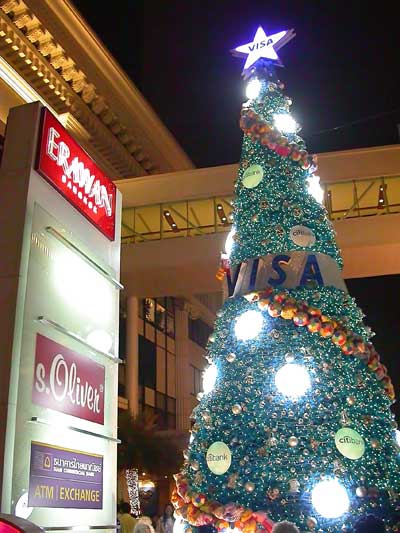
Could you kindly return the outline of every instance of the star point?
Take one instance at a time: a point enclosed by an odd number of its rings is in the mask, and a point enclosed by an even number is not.
[[[267,59],[276,64],[281,64],[277,51],[285,44],[295,36],[294,30],[286,30],[267,36],[263,28],[259,25],[252,42],[237,47],[231,52],[235,55],[241,57],[247,56],[243,71],[245,71],[254,64],[261,58]]]

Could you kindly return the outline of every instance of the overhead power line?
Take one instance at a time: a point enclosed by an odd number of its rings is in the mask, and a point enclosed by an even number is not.
[[[360,119],[349,122],[335,127],[321,130],[308,134],[307,137],[315,136],[318,135],[335,131],[349,127],[358,124],[379,118],[399,112],[400,112],[400,107],[389,111],[383,112]]]

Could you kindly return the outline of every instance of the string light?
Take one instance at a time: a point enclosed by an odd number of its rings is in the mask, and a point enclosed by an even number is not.
[[[286,364],[277,371],[275,378],[275,384],[279,391],[286,396],[296,398],[304,395],[311,385],[310,380],[310,376],[305,368],[297,364]]]
[[[248,83],[248,84],[246,88],[246,95],[248,99],[255,99],[259,95],[261,88],[262,85],[259,79],[255,78]]]
[[[337,479],[331,479],[322,481],[316,484],[312,491],[312,503],[317,512],[325,518],[338,518],[348,511],[349,505],[349,498],[345,488],[341,485]]]
[[[211,392],[214,388],[217,377],[218,372],[217,368],[215,364],[213,364],[206,368],[203,374],[203,390],[204,394],[207,394]]]
[[[313,175],[307,178],[308,188],[308,192],[321,204],[323,204],[324,196],[324,191],[322,187],[320,185],[320,177],[316,175]]]
[[[257,311],[251,310],[242,314],[237,320],[235,326],[235,332],[237,339],[242,340],[249,340],[254,338],[258,335],[262,328],[263,324],[263,318],[261,313]]]
[[[279,114],[274,114],[274,121],[275,127],[283,133],[294,133],[298,130],[298,125],[292,116],[288,113],[283,113]]]

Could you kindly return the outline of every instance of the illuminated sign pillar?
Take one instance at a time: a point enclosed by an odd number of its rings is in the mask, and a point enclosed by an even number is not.
[[[1,510],[31,521],[44,529],[58,530],[95,528],[112,532],[116,526],[118,338],[121,196],[114,185],[52,115],[39,104],[33,103],[12,109],[9,116],[0,176],[0,271],[2,279],[0,286],[0,427],[7,429],[0,434],[0,455],[2,459]]]

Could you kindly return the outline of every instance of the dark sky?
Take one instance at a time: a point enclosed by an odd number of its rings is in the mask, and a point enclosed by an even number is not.
[[[231,48],[251,41],[258,26],[262,25],[267,34],[294,27],[297,37],[278,52],[286,67],[279,70],[279,76],[286,86],[286,92],[293,100],[292,112],[302,127],[301,133],[311,153],[398,143],[399,137],[397,126],[400,122],[400,8],[388,1],[375,2],[368,7],[366,1],[318,0],[240,0],[120,0],[110,5],[93,0],[72,0],[76,6],[182,146],[197,167],[207,167],[239,162],[242,138],[238,120],[245,85],[241,77],[243,61],[230,55]],[[400,329],[399,311],[400,275],[346,281],[350,291],[366,315],[366,322],[377,334],[372,340],[387,365],[400,397],[399,333]],[[400,406],[396,405],[396,411],[400,416]]]

